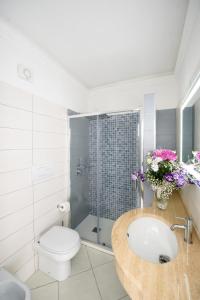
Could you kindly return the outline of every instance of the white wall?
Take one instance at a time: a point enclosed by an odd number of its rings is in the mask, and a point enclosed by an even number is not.
[[[174,108],[177,106],[179,99],[177,83],[175,78],[173,75],[163,76],[151,78],[130,80],[128,81],[120,82],[110,85],[93,89],[89,91],[88,106],[89,111],[110,111],[127,110],[143,106],[144,94],[148,94],[152,93],[155,94],[156,109]]]
[[[200,0],[190,0],[183,33],[182,40],[179,51],[179,53],[175,70],[175,74],[179,84],[180,92],[182,101],[191,84],[193,80],[200,71]]]
[[[185,95],[189,89],[191,85],[193,80],[200,71],[200,0],[189,0],[189,6],[181,45],[175,71],[176,77],[179,84],[181,98],[180,98],[179,106],[183,100]],[[181,195],[187,209],[192,216],[194,220],[195,226],[200,234],[200,189],[197,187],[188,185],[181,191]],[[179,125],[177,133],[179,143]],[[179,111],[178,112],[178,116],[180,116]]]
[[[86,109],[88,90],[79,82],[66,72],[66,70],[62,67],[46,53],[16,30],[2,20],[0,20],[0,80],[35,94],[55,103],[61,104],[65,107],[84,112]],[[18,77],[17,72],[17,64],[23,64],[32,70],[33,74],[33,82],[31,83],[26,82]]]
[[[20,279],[25,280],[37,269],[37,258],[34,246],[34,243],[42,232],[54,224],[60,224],[61,216],[57,209],[57,204],[67,200],[68,196],[67,186],[68,170],[67,141],[68,137],[67,132],[66,112],[65,108],[51,103],[34,95],[0,82],[0,196],[0,265],[17,275]],[[43,171],[38,174],[38,168]]]

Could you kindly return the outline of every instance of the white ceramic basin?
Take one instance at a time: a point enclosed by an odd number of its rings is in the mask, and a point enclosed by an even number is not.
[[[178,245],[177,240],[175,234],[171,230],[169,226],[159,220],[152,217],[140,217],[134,221],[129,225],[127,234],[128,238],[128,243],[131,250],[136,254],[142,258],[151,262],[156,263],[163,263],[171,260],[175,258],[177,254],[178,250]]]

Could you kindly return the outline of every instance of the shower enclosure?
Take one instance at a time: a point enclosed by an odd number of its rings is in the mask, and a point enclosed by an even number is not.
[[[131,173],[141,167],[141,128],[140,123],[141,119],[140,110],[123,112],[100,114],[80,114],[69,116],[70,134],[70,181],[71,227],[78,231],[82,239],[91,242],[110,248],[111,248],[111,233],[113,224],[116,219],[125,212],[131,209],[141,206],[140,188],[131,182]]]

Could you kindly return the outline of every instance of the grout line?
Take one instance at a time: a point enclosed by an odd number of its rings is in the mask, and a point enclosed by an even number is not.
[[[33,183],[33,187],[38,186],[36,185],[42,184],[49,181],[56,179],[60,177],[65,177],[69,174],[67,173],[65,173],[65,172],[61,174],[54,177],[50,177],[49,179],[45,179],[42,181],[35,183]]]
[[[63,135],[64,136],[68,134],[65,132],[63,132],[59,131],[61,132],[56,131],[52,131],[42,130],[33,130],[33,133],[39,133],[37,132],[41,133],[50,134]],[[2,128],[1,126],[0,128]]]
[[[18,189],[11,191],[6,193],[0,194],[0,198],[2,196],[4,196],[15,193],[15,192],[19,192],[19,191],[27,189],[32,188],[32,185],[28,185],[28,186]]]
[[[29,169],[31,170],[32,169],[32,165],[31,165],[28,167],[17,169],[6,171],[0,171],[0,175],[7,173],[12,173],[22,171]]]
[[[66,117],[61,118],[63,117],[58,118],[60,117],[55,117],[55,116],[43,113],[37,112],[35,112],[33,108],[33,103],[32,106],[32,110],[30,110],[18,107],[11,105],[10,105],[3,103],[0,101],[0,105],[3,106],[13,109],[14,109],[25,112],[32,113],[36,115],[44,116],[47,117],[62,121],[66,121]],[[32,104],[34,101],[34,99],[32,99]]]
[[[62,188],[62,189],[56,191],[46,196],[39,199],[39,200],[33,202],[37,203],[48,198],[53,196],[59,193],[63,192],[67,190],[66,188]]]
[[[33,168],[32,170],[31,176],[32,184],[32,208],[33,216],[32,220],[33,226],[33,241],[34,247],[33,245],[34,257],[34,269],[36,272],[37,268],[36,250],[35,246],[36,242],[35,219],[35,198],[34,187],[33,172]],[[32,169],[34,165],[34,155],[33,151],[34,137],[34,131],[33,133],[34,127],[34,120],[33,116],[34,104],[33,94],[32,97]]]
[[[20,231],[24,228],[27,227],[33,223],[31,219],[31,222],[30,222],[26,224],[22,227],[8,235],[2,239],[1,238],[0,243],[5,240],[9,238],[13,235]],[[32,206],[31,204],[30,206]]]
[[[6,261],[10,259],[23,249],[23,248],[34,241],[34,239],[32,239],[28,241],[24,244],[18,249],[13,253],[10,255],[5,259],[0,262],[0,265],[3,265]]]
[[[34,253],[33,256],[27,260],[25,261],[27,262],[25,262],[19,267],[18,268],[15,272],[16,274],[18,272],[27,264],[33,259],[34,259]]]
[[[31,113],[32,111],[27,109],[21,108],[14,106],[3,103],[0,101],[0,105],[10,108],[16,109],[22,111]]]
[[[129,297],[128,293],[127,295],[122,297],[123,298],[116,299],[118,300],[122,300],[126,298],[127,297]]]
[[[69,279],[77,276],[83,273],[85,273],[91,270],[91,267],[87,269],[74,274],[70,275],[71,276],[66,279],[70,278]]]
[[[7,148],[3,149],[5,148],[1,149],[0,150],[1,151],[9,151],[16,150],[14,151],[18,150],[21,150],[26,151],[24,150],[32,151],[32,147],[29,147],[25,148]]]
[[[49,282],[45,284],[43,284],[39,286],[32,288],[29,287],[30,290],[35,290],[40,288],[43,287],[50,285],[53,283],[57,283],[55,282],[60,283],[56,280],[55,280],[51,277],[53,281]],[[50,277],[50,276],[49,275],[49,277]],[[42,300],[42,299],[41,298],[41,300]]]
[[[15,210],[12,212],[6,214],[2,216],[0,216],[0,221],[5,218],[10,216],[16,214],[22,210],[32,205],[32,200],[30,203],[24,206],[19,209]]]
[[[22,131],[27,131],[31,133],[32,131],[32,129],[27,129],[15,127],[1,126],[0,125],[0,129],[8,129]]]
[[[17,213],[22,211],[31,206],[32,206],[32,203],[31,203],[27,205],[22,208],[21,208],[16,211],[14,211],[14,212],[9,214],[2,217],[0,217],[0,221],[5,218],[9,216],[17,214]],[[1,242],[1,238],[0,240]]]
[[[60,296],[59,298],[60,292],[59,288],[60,290],[59,283],[57,280],[57,290],[58,294],[57,297],[58,295],[58,300],[59,300]]]
[[[102,266],[113,263],[114,261],[114,259],[108,262],[103,263],[97,266],[94,266],[93,269],[96,269]],[[97,249],[97,251],[98,251],[98,250]]]
[[[96,286],[98,290],[101,300],[103,300],[100,290],[98,284],[95,274],[93,268],[89,255],[88,250],[86,245],[86,250],[87,256],[91,266],[91,270],[93,274],[93,276],[95,280]]]
[[[42,116],[55,119],[61,121],[66,121],[66,117],[63,118],[59,118],[48,114],[37,112],[36,113],[33,109],[33,114],[36,115]]]

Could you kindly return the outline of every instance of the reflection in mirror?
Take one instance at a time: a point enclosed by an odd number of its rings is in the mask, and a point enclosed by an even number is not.
[[[200,149],[200,98],[199,98],[194,102],[196,103],[190,103],[184,108],[183,113],[183,121],[182,148],[182,161],[188,164],[194,163],[197,164],[198,160],[194,158],[194,151],[199,151]],[[195,155],[196,157],[196,152]]]

